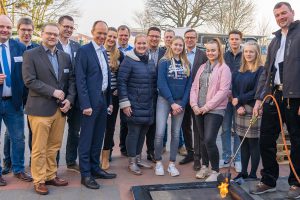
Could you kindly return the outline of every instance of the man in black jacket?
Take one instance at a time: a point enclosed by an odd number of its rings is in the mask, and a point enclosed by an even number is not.
[[[300,45],[300,21],[294,21],[294,12],[288,2],[280,2],[275,5],[273,12],[277,23],[281,29],[274,33],[275,37],[269,45],[267,58],[264,71],[261,76],[258,85],[256,96],[257,100],[254,109],[254,115],[258,116],[262,100],[267,94],[273,94],[279,104],[280,110],[284,119],[282,120],[286,123],[290,138],[291,144],[291,159],[294,165],[297,174],[300,174],[300,89],[299,79],[300,73],[299,51]],[[277,110],[273,100],[266,102],[263,106],[263,110],[261,126],[260,145],[263,168],[261,171],[262,179],[250,192],[254,194],[261,194],[267,192],[272,192],[276,190],[276,184],[279,174],[279,167],[276,158],[276,141],[280,132],[279,120],[277,114]],[[292,199],[300,198],[300,183],[291,171],[288,180],[290,186],[288,197]]]

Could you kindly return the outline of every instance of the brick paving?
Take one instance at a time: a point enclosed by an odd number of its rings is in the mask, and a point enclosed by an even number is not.
[[[195,173],[192,168],[192,163],[185,165],[177,165],[179,170],[181,173],[179,177],[172,177],[167,174],[161,177],[155,176],[154,171],[152,170],[143,170],[143,176],[136,176],[128,173],[127,166],[128,162],[126,157],[120,155],[119,147],[117,147],[119,140],[118,134],[119,130],[118,122],[117,121],[115,140],[116,147],[114,148],[113,155],[113,159],[111,163],[111,167],[109,171],[117,173],[117,179],[109,180],[98,179],[97,181],[102,187],[98,190],[91,190],[86,188],[80,184],[80,176],[78,173],[67,170],[65,162],[65,146],[66,142],[67,128],[65,130],[63,145],[61,150],[60,167],[59,165],[58,175],[63,178],[69,181],[69,185],[61,188],[52,186],[49,187],[49,195],[44,196],[38,195],[34,192],[32,183],[28,183],[22,182],[14,178],[12,174],[6,175],[3,177],[7,180],[8,185],[4,187],[0,187],[0,200],[49,200],[82,200],[86,199],[91,200],[132,200],[133,198],[130,190],[131,186],[138,185],[178,183],[199,181],[194,178]],[[289,169],[288,165],[280,165],[280,176],[287,176],[289,172]],[[27,171],[29,171],[28,165],[29,159],[29,150],[26,142],[26,150],[25,162]],[[5,129],[2,124],[1,137],[1,158],[3,158],[2,152],[3,146],[3,137]],[[163,162],[166,170],[168,162],[168,151],[163,157]],[[183,158],[178,155],[177,160],[178,161]],[[233,169],[233,178],[236,174]],[[28,133],[26,128],[26,138]],[[220,143],[219,138],[217,143]],[[147,156],[143,155],[144,159]]]

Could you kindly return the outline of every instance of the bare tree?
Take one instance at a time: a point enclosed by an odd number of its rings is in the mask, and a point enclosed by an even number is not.
[[[158,23],[159,25],[159,23],[153,20],[152,17],[148,11],[149,10],[144,10],[146,11],[136,11],[134,14],[134,20],[139,27],[143,29],[143,31],[147,30],[148,28],[152,26],[156,26]]]
[[[56,21],[60,15],[65,15],[67,14],[76,17],[80,15],[78,8],[75,7],[74,4],[76,0],[18,0],[14,1],[10,1],[9,7],[7,3],[2,5],[6,5],[6,10],[8,15],[13,19],[17,17],[22,17],[24,16],[32,18],[36,30],[39,30],[43,24],[43,23],[47,22]],[[4,0],[0,0],[0,3],[4,2]]]
[[[256,30],[256,34],[260,35],[261,36],[266,36],[262,38],[259,41],[260,44],[263,45],[267,45],[268,41],[268,35],[269,37],[272,33],[272,31],[270,25],[270,19],[266,18],[267,17],[262,17],[258,24],[257,23]]]
[[[214,6],[218,0],[146,0],[145,5],[145,12],[147,12],[149,16],[148,20],[151,20],[151,23],[161,27],[161,28],[172,27],[189,27],[194,28],[198,27],[204,23],[208,19],[210,11]]]
[[[243,32],[247,32],[251,30],[253,27],[254,23],[254,15],[255,7],[254,3],[250,0],[219,0],[217,3],[215,7],[212,11],[212,16],[210,21],[210,25],[218,32],[220,33],[227,34],[230,30],[237,29]]]

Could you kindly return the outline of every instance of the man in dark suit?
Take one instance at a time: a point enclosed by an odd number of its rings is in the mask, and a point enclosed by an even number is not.
[[[12,32],[12,21],[5,15],[0,15],[0,47],[1,51],[0,58],[0,106],[0,128],[1,128],[2,118],[10,134],[11,140],[12,170],[15,176],[16,177],[24,181],[32,181],[31,176],[25,173],[24,164],[24,152],[25,148],[24,133],[23,99],[25,98],[25,89],[22,77],[22,63],[23,61],[22,56],[26,48],[24,45],[16,41],[10,39]],[[2,169],[0,165],[0,186],[6,185],[6,181],[2,177]]]
[[[103,139],[106,126],[106,121],[108,109],[112,111],[110,84],[110,72],[106,53],[103,45],[105,41],[108,30],[107,24],[103,21],[96,21],[93,25],[91,33],[92,33],[93,38],[92,42],[81,47],[77,52],[75,72],[76,78],[76,83],[80,108],[82,110],[81,121],[81,131],[78,150],[79,152],[79,161],[81,177],[81,184],[82,184],[91,189],[99,189],[99,185],[95,180],[95,178],[111,179],[116,177],[116,174],[111,174],[106,172],[99,167],[99,159],[103,142]]]
[[[196,171],[200,169],[200,163],[201,155],[197,152],[200,152],[200,144],[194,144],[195,151],[196,149],[197,154],[194,155],[193,143],[192,124],[192,117],[193,119],[193,129],[194,133],[197,131],[196,125],[193,112],[189,104],[187,104],[182,124],[182,127],[185,144],[187,150],[187,154],[184,159],[179,162],[179,164],[185,164],[194,161],[194,167],[193,167]],[[193,81],[195,77],[198,70],[201,65],[207,61],[207,58],[204,52],[199,49],[201,48],[197,48],[196,45],[198,37],[197,32],[193,29],[189,29],[184,33],[185,46],[187,50],[187,56],[190,63],[192,67],[191,69],[192,75],[192,79]],[[198,134],[194,134],[194,137],[198,137]]]
[[[33,23],[31,19],[26,17],[25,17],[18,19],[17,28],[18,37],[16,40],[22,43],[26,46],[26,50],[27,50],[40,46],[36,43],[31,41],[32,35],[33,35],[34,27]],[[2,174],[7,174],[11,172],[12,165],[11,164],[11,154],[10,156],[11,150],[11,142],[9,134],[7,130],[6,130],[4,138],[4,144],[3,146],[4,150],[3,167]],[[30,127],[28,122],[29,137],[28,138],[28,145],[31,152],[31,141],[32,135]],[[24,104],[26,103],[26,99],[24,99]],[[26,97],[27,99],[27,94]],[[30,166],[30,161],[29,164]]]
[[[68,134],[66,148],[66,162],[68,170],[73,170],[79,172],[79,166],[76,162],[80,128],[80,117],[81,113],[76,95],[73,108],[68,112],[67,118],[68,126]],[[72,62],[73,70],[75,67],[75,57],[77,52],[80,47],[80,44],[70,39],[73,33],[74,29],[74,22],[73,17],[66,15],[60,17],[58,21],[59,27],[59,41],[56,46],[59,49],[69,54]]]
[[[29,121],[32,129],[32,155],[31,170],[34,181],[34,186],[36,193],[44,195],[49,193],[46,185],[62,186],[66,186],[68,182],[57,177],[57,164],[56,159],[57,153],[61,146],[62,142],[66,117],[65,115],[73,103],[76,93],[74,76],[72,64],[69,55],[56,48],[59,32],[58,25],[53,23],[48,23],[43,26],[41,35],[42,41],[42,45],[24,53],[24,62],[22,68],[24,82],[29,91],[28,97],[25,108],[25,112],[28,116]]]
[[[157,27],[150,27],[147,32],[148,51],[150,55],[150,59],[153,59],[155,63],[156,67],[157,67],[159,60],[164,56],[165,52],[164,48],[160,47],[159,48],[159,44],[161,39],[161,30]],[[155,119],[154,122],[150,127],[146,135],[147,155],[147,160],[149,160],[153,162],[155,162],[154,155],[154,142],[155,138],[156,126]],[[155,104],[156,106],[156,101],[157,97],[155,97]],[[153,107],[156,108],[156,107],[157,106]]]

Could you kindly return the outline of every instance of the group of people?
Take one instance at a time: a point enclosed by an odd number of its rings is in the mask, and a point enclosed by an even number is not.
[[[120,148],[121,154],[128,157],[128,170],[135,175],[142,175],[142,169],[152,168],[151,164],[142,160],[142,150],[146,139],[147,159],[155,163],[154,173],[159,176],[166,174],[162,160],[167,139],[167,118],[171,115],[171,131],[170,154],[167,172],[172,176],[179,176],[180,172],[176,167],[176,157],[178,150],[185,146],[187,151],[184,158],[179,164],[194,162],[195,177],[207,181],[216,181],[221,168],[233,163],[238,174],[234,179],[257,178],[257,171],[261,156],[263,167],[261,172],[262,180],[249,192],[256,194],[275,191],[279,169],[276,159],[276,143],[280,130],[276,109],[272,100],[261,105],[263,98],[268,94],[273,94],[279,102],[291,140],[291,156],[297,173],[300,173],[300,139],[300,88],[297,82],[298,69],[297,50],[299,46],[299,21],[294,21],[294,12],[288,2],[281,2],[276,4],[273,11],[277,22],[281,29],[277,32],[269,47],[265,67],[263,66],[259,45],[253,41],[242,44],[243,34],[237,30],[230,31],[228,35],[229,49],[224,54],[222,43],[216,37],[206,43],[205,52],[196,46],[198,37],[197,32],[193,29],[188,29],[183,36],[176,36],[174,31],[166,30],[164,34],[165,47],[159,47],[162,31],[157,27],[150,27],[146,34],[135,35],[134,46],[129,45],[130,29],[123,24],[117,28],[110,27],[102,20],[94,22],[91,31],[93,41],[83,46],[70,39],[75,28],[73,18],[67,15],[59,18],[58,23],[47,23],[42,27],[40,46],[30,40],[35,27],[29,18],[20,18],[17,27],[19,39],[15,40],[11,39],[12,21],[5,15],[0,16],[1,69],[0,67],[1,116],[7,128],[4,149],[5,154],[3,172],[0,166],[0,186],[7,185],[1,173],[9,173],[11,169],[15,177],[24,181],[33,181],[35,191],[39,194],[48,194],[47,185],[65,186],[69,183],[56,175],[66,118],[69,126],[66,150],[67,169],[79,171],[81,175],[81,183],[89,189],[99,189],[99,185],[94,179],[109,179],[116,178],[116,174],[104,171],[109,169],[114,142],[114,135],[117,117],[120,113]],[[24,106],[28,122],[31,157],[30,163],[32,177],[24,171]],[[263,115],[250,129],[235,160],[232,160],[231,137],[234,136],[234,153],[244,135],[253,116]],[[287,196],[300,199],[300,184],[292,171],[289,178],[290,189]],[[223,153],[220,160],[216,139],[222,125],[221,137]],[[251,158],[250,174],[247,169]],[[76,163],[78,152],[79,164]]]

